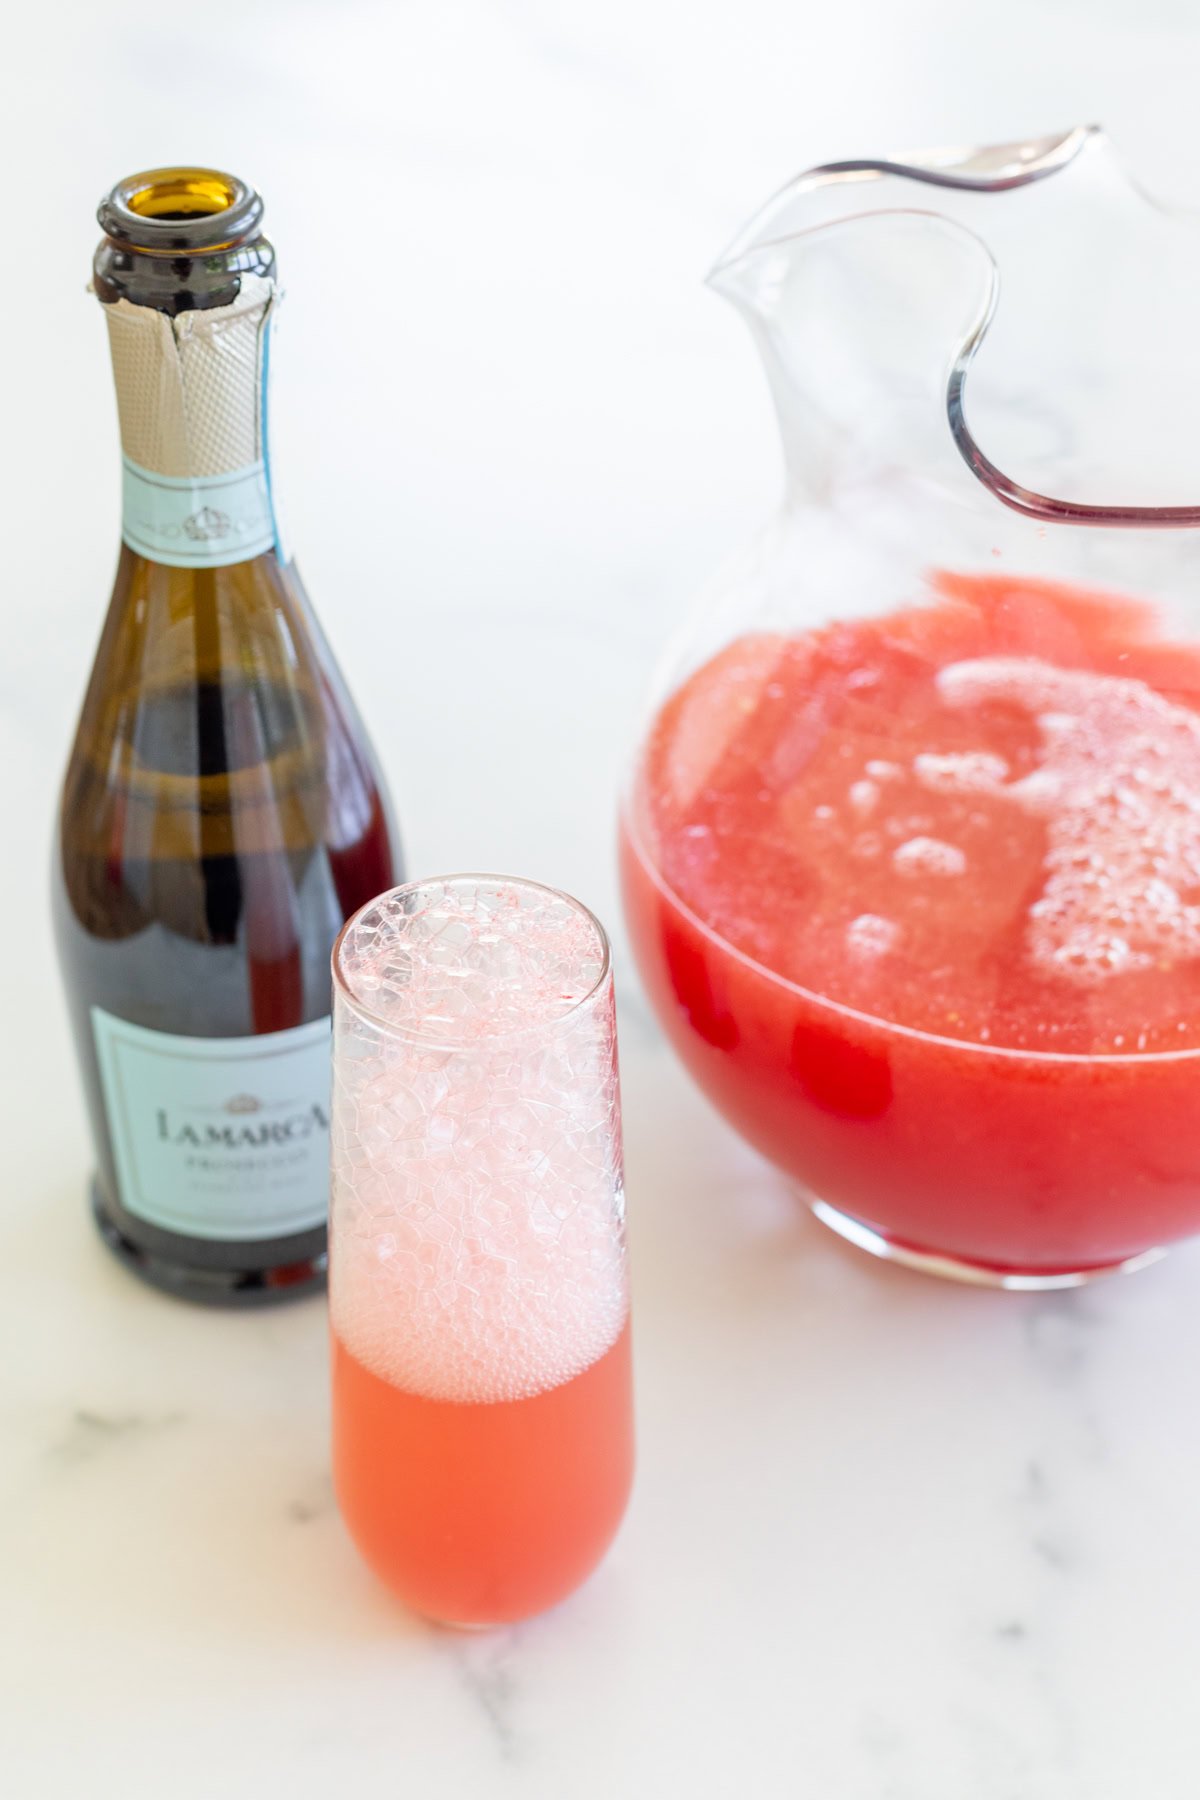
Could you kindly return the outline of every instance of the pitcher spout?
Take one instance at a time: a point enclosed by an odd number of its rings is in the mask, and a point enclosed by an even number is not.
[[[762,355],[781,424],[789,472],[828,491],[828,466],[917,469],[953,484],[967,470],[1003,504],[1034,518],[1086,523],[1184,525],[1200,523],[1192,492],[1172,495],[1171,487],[1194,486],[1169,421],[1147,417],[1141,434],[1131,436],[1126,422],[1163,392],[1161,347],[1191,327],[1179,317],[1180,299],[1200,285],[1200,242],[1194,222],[1153,203],[1127,176],[1099,127],[1082,126],[1022,142],[822,165],[784,187],[739,233],[706,278],[747,319]],[[1105,343],[1124,347],[1102,395],[1094,378],[1095,340],[1081,322],[1101,319]],[[1106,468],[1112,495],[1080,495],[1070,485]],[[1071,452],[1083,440],[1094,454],[1089,464]],[[1036,398],[1015,410],[1015,392]]]

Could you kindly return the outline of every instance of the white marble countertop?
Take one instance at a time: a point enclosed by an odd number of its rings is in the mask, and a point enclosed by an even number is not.
[[[107,1258],[84,1215],[87,1146],[46,918],[45,877],[55,791],[107,593],[118,511],[117,445],[103,332],[84,291],[99,190],[126,170],[189,155],[237,169],[262,186],[288,285],[276,415],[290,513],[306,577],[387,762],[415,870],[495,866],[569,886],[618,924],[611,842],[615,783],[654,653],[700,581],[770,507],[778,469],[766,399],[740,325],[698,283],[703,267],[772,186],[813,160],[917,142],[997,139],[1100,116],[1148,178],[1185,194],[1198,166],[1192,126],[1200,24],[1190,0],[1014,0],[1000,12],[934,0],[825,9],[796,0],[439,0],[435,6],[214,0],[200,10],[116,0],[106,8],[42,5],[8,20],[0,76],[0,147],[4,152],[4,607],[0,740],[8,856],[3,884],[4,1354],[0,1369],[0,1785],[6,1795],[246,1800],[251,1796],[790,1797],[848,1800],[1192,1800],[1198,1789],[1200,1247],[1085,1293],[1032,1298],[962,1291],[877,1266],[823,1233],[693,1092],[652,1027],[621,956],[625,1110],[634,1255],[640,1469],[628,1522],[601,1573],[555,1615],[477,1640],[435,1633],[400,1613],[356,1559],[331,1503],[323,1305],[234,1318],[187,1309],[141,1288]]]

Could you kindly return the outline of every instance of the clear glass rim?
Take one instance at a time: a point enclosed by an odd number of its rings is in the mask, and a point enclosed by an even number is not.
[[[656,887],[680,911],[701,936],[768,983],[797,996],[815,1008],[855,1021],[878,1033],[926,1043],[979,1057],[1021,1063],[1084,1066],[1093,1069],[1127,1065],[1178,1064],[1200,1059],[1200,1045],[1176,1050],[1092,1052],[1050,1051],[951,1037],[883,1018],[818,993],[774,971],[726,939],[698,915],[664,877],[646,848],[644,837],[636,821],[632,782],[636,782],[639,766],[635,763],[622,812],[622,823],[632,851]]]
[[[338,933],[330,957],[335,992],[356,1015],[390,1037],[424,1051],[457,1054],[476,1048],[492,1048],[558,1032],[593,1003],[606,987],[612,975],[612,952],[607,932],[596,914],[575,896],[562,889],[529,878],[469,870],[422,877],[382,890],[349,916]],[[540,894],[563,902],[586,921],[596,936],[602,965],[591,987],[559,1014],[515,1028],[476,1038],[454,1041],[422,1036],[395,1023],[356,994],[342,966],[343,947],[350,932],[364,915],[379,904],[435,887],[443,887],[458,883],[486,884]]]
[[[1193,530],[1200,526],[1200,504],[1145,505],[1063,499],[1037,491],[1009,476],[984,453],[969,424],[965,404],[969,373],[993,321],[1000,295],[1000,272],[986,241],[973,229],[938,212],[935,205],[876,209],[865,206],[807,225],[793,221],[778,228],[771,221],[795,199],[816,189],[852,187],[886,178],[910,182],[919,187],[970,191],[982,196],[1004,193],[1063,174],[1084,155],[1105,157],[1110,176],[1147,209],[1174,221],[1182,230],[1196,232],[1196,212],[1160,202],[1131,177],[1101,126],[1092,124],[1014,143],[917,151],[894,157],[853,159],[818,165],[787,183],[755,214],[710,270],[707,281],[719,292],[735,293],[725,284],[737,270],[760,256],[845,227],[888,216],[926,217],[975,242],[990,269],[989,289],[975,319],[958,344],[948,370],[944,405],[951,438],[968,470],[992,497],[1016,513],[1043,523],[1116,529]]]

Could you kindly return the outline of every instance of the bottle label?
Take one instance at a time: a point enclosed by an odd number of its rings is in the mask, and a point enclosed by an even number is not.
[[[132,549],[146,558],[169,566],[199,568],[222,566],[247,560],[272,548],[276,540],[266,466],[262,459],[222,475],[173,477],[144,470],[126,455],[123,459],[123,537]]]
[[[166,1230],[210,1240],[263,1240],[311,1230],[326,1222],[329,1182],[330,1021],[328,1017],[288,1030],[241,1038],[196,1038],[147,1029],[93,1006],[92,1023],[122,1205],[132,1214]]]

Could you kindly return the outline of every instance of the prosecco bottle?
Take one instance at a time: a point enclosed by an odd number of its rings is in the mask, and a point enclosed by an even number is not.
[[[63,787],[54,863],[54,926],[96,1145],[93,1209],[102,1237],[124,1263],[157,1286],[196,1300],[241,1305],[301,1294],[324,1281],[328,1176],[330,949],[345,917],[401,877],[389,811],[369,744],[278,532],[266,407],[271,336],[278,300],[273,249],[262,233],[262,200],[244,182],[212,170],[182,168],[141,173],[119,183],[101,204],[93,281],[109,330],[123,451],[123,529],[115,582]]]

